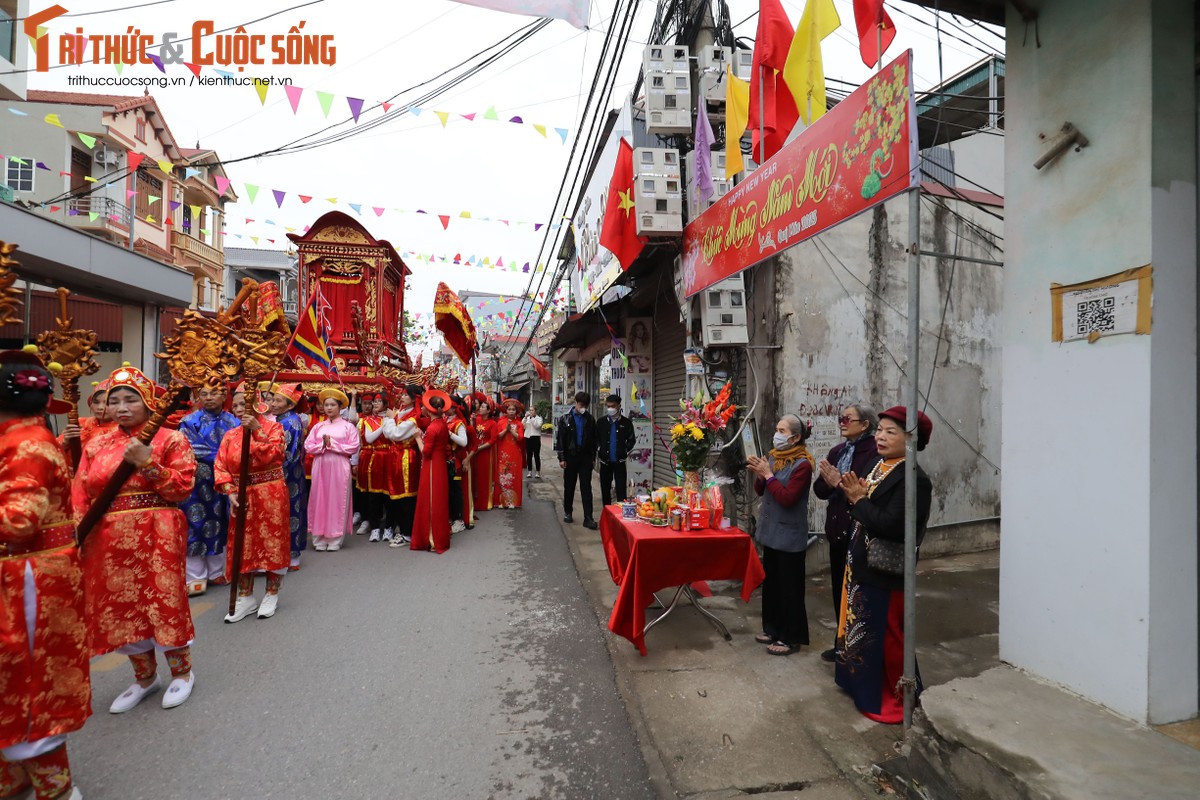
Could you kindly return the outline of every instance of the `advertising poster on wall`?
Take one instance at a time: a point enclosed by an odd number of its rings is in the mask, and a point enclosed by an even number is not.
[[[652,489],[653,473],[653,427],[651,339],[652,323],[651,318],[632,318],[627,321],[625,342],[628,367],[625,371],[625,383],[628,393],[624,404],[627,412],[633,422],[636,442],[627,464],[627,474],[634,494],[648,493]]]

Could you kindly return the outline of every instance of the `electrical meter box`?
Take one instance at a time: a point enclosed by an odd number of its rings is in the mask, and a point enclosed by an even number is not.
[[[717,283],[700,292],[700,311],[701,339],[704,347],[740,346],[748,344],[746,301],[743,277],[740,273]]]
[[[726,70],[731,58],[731,48],[713,45],[701,48],[697,55],[698,66],[699,96],[704,99],[710,121],[723,120],[725,116],[726,91],[727,85]]]
[[[726,154],[723,150],[719,151],[714,150],[710,154],[710,169],[712,180],[713,194],[706,200],[702,201],[694,186],[691,177],[695,175],[694,169],[696,156],[694,151],[688,153],[685,157],[685,167],[688,178],[688,221],[693,220],[707,209],[713,205],[733,187],[733,181],[725,179],[726,159]]]
[[[652,237],[677,236],[683,233],[682,204],[683,200],[679,150],[663,148],[634,148],[633,173],[635,192],[636,233],[640,236]]]
[[[660,135],[687,134],[693,130],[690,57],[689,47],[681,45],[648,45],[644,51],[643,72],[646,88],[646,131],[651,134]]]
[[[747,83],[751,82],[753,62],[753,51],[748,49],[735,49],[732,54],[732,63],[734,75]]]

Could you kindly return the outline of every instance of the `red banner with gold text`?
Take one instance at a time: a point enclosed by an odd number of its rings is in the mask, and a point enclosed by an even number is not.
[[[725,279],[917,185],[916,124],[912,84],[911,51],[907,51],[838,104],[685,228],[683,262],[683,288],[687,298]]]

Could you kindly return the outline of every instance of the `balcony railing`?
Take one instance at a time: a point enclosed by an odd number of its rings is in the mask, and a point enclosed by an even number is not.
[[[71,199],[67,201],[68,216],[85,216],[92,222],[90,214],[96,214],[96,223],[102,219],[107,223],[116,223],[128,228],[130,221],[130,208],[110,198],[93,196],[85,196]],[[78,213],[71,215],[71,210]]]
[[[214,266],[223,266],[223,260],[222,253],[215,248],[190,235],[177,231],[172,231],[172,247],[190,254]]]
[[[283,300],[282,304],[285,315],[296,315],[298,311],[298,303],[294,300]]]

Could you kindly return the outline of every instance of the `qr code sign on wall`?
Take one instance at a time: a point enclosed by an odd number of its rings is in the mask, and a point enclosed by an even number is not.
[[[1137,325],[1138,301],[1138,280],[1131,280],[1120,283],[1066,292],[1063,296],[1062,319],[1063,341],[1085,339],[1097,335],[1108,335],[1134,332]]]
[[[1116,328],[1116,318],[1115,314],[1116,298],[1110,296],[1097,299],[1085,300],[1076,304],[1077,321],[1076,334],[1086,336],[1093,331],[1104,333],[1114,332]]]

